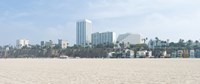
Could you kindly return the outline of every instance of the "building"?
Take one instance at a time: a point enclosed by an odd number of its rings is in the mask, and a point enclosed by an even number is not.
[[[189,54],[190,52],[190,58],[195,58],[195,50],[190,50]]]
[[[76,23],[76,44],[79,45],[84,46],[84,47],[89,44],[91,43],[91,39],[92,29],[92,22],[90,20],[84,19],[86,20],[81,20]]]
[[[45,41],[41,41],[41,43],[40,43],[42,47],[45,46]]]
[[[135,53],[133,52],[135,51],[127,49],[125,50],[126,56],[126,58],[134,58]]]
[[[171,58],[177,58],[177,51],[173,51],[171,54]]]
[[[101,33],[97,32],[98,33],[93,33],[92,36],[92,44],[95,45],[102,44],[107,43],[105,44],[110,43],[115,43],[116,41],[116,33],[114,32],[105,32]]]
[[[65,40],[60,39],[58,40],[58,44],[62,49],[66,49],[68,46],[68,42]]]
[[[189,54],[189,50],[185,49],[183,51],[183,58],[189,58],[190,52]]]
[[[200,58],[200,50],[198,49],[196,50],[195,51],[195,58]]]
[[[150,49],[154,49],[156,47],[164,47],[169,45],[169,41],[167,40],[168,41],[164,41],[157,39],[159,40],[153,40],[151,39],[148,44],[148,46]]]
[[[162,51],[161,52],[161,56],[159,57],[164,58],[171,58],[170,54],[168,54],[166,50]]]
[[[125,33],[127,34],[122,34],[118,36],[117,41],[117,42],[121,43],[130,44],[141,44],[142,42],[142,36],[139,34]]]
[[[16,41],[16,48],[21,49],[21,48],[27,46],[25,47],[29,47],[29,40],[24,39],[20,39]]]
[[[147,53],[146,53],[148,58],[154,58],[153,54],[152,56],[152,51],[147,51]]]
[[[147,56],[147,52],[149,51],[145,50],[140,50],[142,51],[137,51],[136,56],[136,58],[145,58]]]
[[[178,50],[177,53],[177,57],[179,58],[183,58],[183,54],[184,54],[183,50]]]
[[[45,42],[45,46],[48,47],[52,48],[55,47],[55,43],[51,40],[47,41],[49,42]]]
[[[112,58],[113,56],[114,53],[115,55],[115,52],[109,52],[107,56],[108,58]]]

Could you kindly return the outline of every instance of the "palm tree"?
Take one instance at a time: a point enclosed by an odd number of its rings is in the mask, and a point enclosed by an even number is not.
[[[116,41],[116,43],[114,45],[115,48],[117,48],[119,44],[119,41]]]
[[[180,39],[178,43],[178,46],[181,47],[185,47],[185,44],[183,39]]]
[[[199,41],[197,39],[195,42],[196,47],[197,46],[199,45]]]
[[[193,41],[192,40],[188,40],[187,42],[187,46],[188,48],[192,46],[191,45],[193,44]]]
[[[126,48],[125,47],[125,43],[123,42],[119,44],[122,49]]]
[[[94,46],[93,45],[90,41],[89,46],[90,48]]]
[[[155,37],[156,41],[156,48],[158,45],[159,38],[157,37]]]
[[[167,46],[169,46],[169,43],[170,39],[166,39],[168,40],[165,42],[167,42]]]
[[[145,42],[144,43],[145,45],[147,40],[148,40],[147,36],[146,38],[141,39]]]

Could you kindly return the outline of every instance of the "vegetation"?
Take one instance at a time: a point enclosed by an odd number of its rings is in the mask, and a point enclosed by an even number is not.
[[[174,51],[183,50],[184,52],[182,57],[183,57],[187,58],[189,53],[188,51],[191,50],[200,51],[200,43],[198,40],[194,41],[190,40],[186,41],[182,39],[178,39],[180,40],[176,43],[174,42],[169,43],[169,40],[165,41],[161,41],[157,36],[155,39],[155,48],[150,48],[148,45],[153,45],[154,45],[153,43],[149,42],[148,44],[144,42],[146,42],[148,38],[143,39],[144,43],[142,44],[137,44],[135,45],[127,43],[126,44],[122,42],[123,43],[116,42],[115,44],[111,43],[107,43],[96,45],[94,45],[88,44],[87,47],[83,47],[78,45],[74,45],[74,46],[63,49],[57,45],[56,45],[53,47],[43,46],[37,45],[25,46],[20,49],[18,49],[12,46],[7,45],[5,46],[0,46],[0,58],[52,58],[59,57],[62,55],[68,56],[74,58],[78,57],[83,58],[106,58],[109,52],[116,52],[114,54],[116,58],[121,58],[123,53],[128,49],[134,51],[135,54],[138,51],[143,50],[152,51],[153,56],[157,57],[155,58],[160,58],[162,55],[162,51],[167,51],[168,54],[170,54],[174,52]],[[129,52],[129,53],[125,53],[130,55],[130,51],[127,51]],[[163,45],[158,45],[159,43],[159,42]]]

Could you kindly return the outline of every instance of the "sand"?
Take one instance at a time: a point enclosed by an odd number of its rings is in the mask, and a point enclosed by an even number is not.
[[[0,59],[0,84],[200,84],[200,59]]]

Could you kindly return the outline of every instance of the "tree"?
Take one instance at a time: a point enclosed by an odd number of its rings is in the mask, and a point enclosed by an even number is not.
[[[165,42],[167,42],[167,46],[169,46],[169,43],[170,39],[166,39],[168,40]]]
[[[120,48],[124,49],[125,47],[125,43],[123,42],[119,44],[120,46]]]
[[[157,37],[155,37],[156,43],[156,47],[158,47],[159,38]]]
[[[188,40],[186,44],[187,46],[187,48],[191,48],[193,43],[193,41],[192,40]]]
[[[179,39],[178,46],[179,47],[185,47],[185,43],[183,39]]]
[[[195,42],[196,47],[197,46],[199,45],[199,41],[197,39]]]
[[[145,42],[144,43],[145,45],[147,40],[148,40],[147,36],[146,38],[141,39]]]

